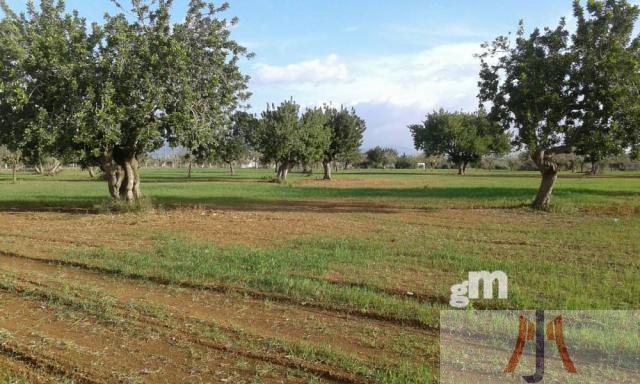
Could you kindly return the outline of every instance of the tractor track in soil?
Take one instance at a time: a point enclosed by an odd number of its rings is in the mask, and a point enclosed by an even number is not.
[[[14,318],[4,313],[0,321],[3,336],[0,342],[0,354],[29,368],[40,371],[60,379],[69,379],[78,383],[97,384],[119,382],[125,383],[134,382],[156,383],[161,382],[186,382],[190,378],[204,379],[208,382],[225,382],[221,377],[234,377],[238,382],[248,380],[252,375],[245,369],[233,367],[238,358],[230,354],[223,354],[216,350],[202,348],[198,345],[181,344],[169,335],[155,334],[147,328],[145,333],[132,334],[115,329],[88,315],[74,321],[59,316],[50,308],[36,300],[23,298],[18,292],[0,292],[3,307],[15,313]],[[289,377],[289,370],[279,368],[277,377],[286,377],[288,382],[305,382],[301,377]],[[206,358],[196,362],[189,360],[197,347]],[[266,376],[263,381],[271,383],[284,382],[274,377]]]
[[[64,260],[53,258],[34,257],[14,252],[0,251],[0,257],[7,257],[28,260],[34,262],[67,267],[71,267],[100,274],[135,280],[152,282],[159,285],[176,287],[227,294],[232,293],[248,296],[260,300],[269,300],[286,304],[336,313],[339,316],[350,316],[364,319],[381,321],[405,327],[409,327],[428,332],[434,334],[438,332],[438,326],[424,323],[414,319],[400,319],[396,317],[369,311],[310,302],[301,302],[288,296],[272,292],[266,292],[249,288],[224,284],[204,284],[185,281],[178,282],[157,276],[151,276],[142,274],[123,272],[75,261]],[[397,296],[405,296],[400,294],[389,291],[388,293]],[[441,300],[439,298],[435,298],[437,303]]]
[[[279,300],[271,295],[235,287],[217,286],[204,286],[196,284],[174,284],[165,280],[156,281],[143,276],[122,276],[116,272],[79,263],[0,252],[0,268],[7,273],[18,274],[21,281],[41,290],[52,288],[52,283],[42,276],[59,274],[61,278],[90,284],[120,295],[118,306],[129,323],[141,329],[152,330],[158,333],[170,333],[182,342],[220,353],[268,363],[288,369],[300,370],[313,374],[330,382],[367,383],[367,379],[340,370],[330,365],[318,363],[276,353],[266,353],[240,349],[225,344],[200,337],[184,327],[175,327],[151,317],[128,314],[123,302],[129,299],[144,299],[152,303],[166,306],[172,313],[172,321],[179,324],[191,323],[214,324],[232,334],[238,327],[250,330],[257,340],[278,337],[288,340],[302,340],[320,345],[333,343],[361,358],[378,354],[388,354],[391,360],[401,358],[388,353],[384,345],[400,336],[419,337],[425,340],[425,346],[435,335],[423,329],[407,327],[405,323],[356,314],[299,304],[290,300]],[[228,324],[223,320],[230,315],[223,311],[215,316],[212,323],[208,317],[214,313],[198,304],[215,300],[222,305],[239,306],[243,319],[233,318]],[[366,327],[380,329],[385,336],[376,340],[375,347],[365,345],[354,337],[344,337],[345,334],[357,333]],[[291,324],[304,324],[310,328],[325,327],[332,330],[325,335],[311,336],[303,329],[297,328]],[[285,313],[284,318],[271,314],[257,321],[256,315],[278,311]],[[415,358],[433,361],[435,357],[424,355]],[[191,296],[193,303],[185,306]]]
[[[297,369],[314,374],[318,377],[334,382],[342,383],[363,384],[369,383],[368,380],[319,364],[315,364],[291,357],[273,354],[259,353],[232,347],[219,342],[210,341],[193,335],[187,331],[176,328],[144,315],[136,314],[132,316],[126,313],[127,308],[120,305],[118,309],[122,310],[121,317],[125,319],[128,330],[147,331],[151,330],[164,334],[170,334],[172,341],[186,342],[240,357],[269,363],[287,368]],[[89,378],[97,373],[87,374],[76,373],[77,368],[65,368],[63,363],[54,363],[31,356],[16,349],[6,348],[10,355],[17,357],[17,360],[25,362],[32,366],[41,368],[48,372],[61,376],[65,376],[83,384],[95,384],[108,382],[108,380],[97,380]],[[14,293],[29,295],[37,295],[45,301],[48,297],[43,291],[39,294],[27,289],[15,288]],[[5,346],[0,343],[0,353],[5,352]],[[38,286],[42,285],[29,281],[23,281]],[[234,332],[230,328],[226,331]]]

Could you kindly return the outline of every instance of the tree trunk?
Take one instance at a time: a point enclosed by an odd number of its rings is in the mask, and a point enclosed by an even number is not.
[[[231,176],[235,176],[235,170],[233,164],[233,162],[229,162],[228,165],[229,163],[230,172]]]
[[[122,182],[123,178],[123,173],[121,167],[115,162],[111,156],[106,156],[101,167],[106,179],[108,186],[109,193],[113,199],[119,199],[120,195],[119,194],[120,186]]]
[[[46,175],[49,176],[54,176],[59,172],[61,165],[60,161],[56,160],[55,159],[54,165],[51,169],[46,172]]]
[[[135,156],[130,162],[132,171],[133,182],[133,186],[132,190],[135,201],[141,200],[143,196],[142,195],[140,187],[141,181],[139,173],[139,162]]]
[[[88,171],[90,176],[92,179],[95,178],[95,168],[93,167],[88,167]]]
[[[192,161],[193,160],[189,159],[188,168],[188,178],[191,178],[192,174]]]
[[[331,165],[329,161],[323,161],[324,176],[323,179],[326,180],[332,180],[331,167]]]
[[[591,166],[590,174],[591,176],[595,176],[599,174],[600,170],[600,167],[599,162],[595,161],[592,161]]]
[[[139,163],[135,155],[128,154],[121,151],[114,151],[114,155],[105,157],[102,168],[105,173],[109,189],[110,194],[113,198],[125,201],[130,203],[139,201],[142,197],[140,186]]]
[[[465,168],[464,162],[459,162],[458,165],[458,175],[464,175],[466,166]]]
[[[544,150],[538,150],[534,156],[534,161],[540,170],[542,177],[540,188],[533,203],[533,208],[540,210],[547,210],[550,206],[553,188],[557,179],[558,171],[558,167],[551,157],[546,155]]]
[[[134,197],[133,190],[134,184],[133,171],[128,158],[120,164],[123,170],[124,177],[120,186],[119,193],[119,199],[128,202],[134,201]]]
[[[281,163],[278,169],[277,178],[279,183],[281,183],[285,182],[289,171],[291,167],[289,163],[288,162],[284,162],[282,163]]]
[[[17,183],[17,165],[15,162],[12,166],[12,183],[15,184]]]

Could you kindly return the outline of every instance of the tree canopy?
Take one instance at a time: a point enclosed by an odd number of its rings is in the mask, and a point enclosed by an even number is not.
[[[410,125],[409,128],[413,137],[415,148],[424,151],[426,156],[433,156],[444,155],[458,166],[458,173],[463,175],[469,163],[478,161],[484,156],[490,153],[500,155],[510,152],[509,136],[498,125],[489,120],[483,110],[474,113],[450,112],[441,109],[427,115],[425,121],[421,124]]]
[[[61,131],[74,130],[77,126],[74,116],[82,107],[82,101],[86,93],[86,66],[92,56],[91,46],[96,42],[96,35],[87,33],[85,21],[76,14],[65,12],[64,3],[51,0],[42,0],[39,9],[31,2],[27,3],[27,11],[18,15],[11,10],[4,0],[0,0],[4,16],[0,23],[0,141],[13,151],[20,151],[27,162],[37,164],[50,154],[59,154],[66,149]]]
[[[93,24],[90,33],[76,12],[66,13],[63,1],[41,0],[40,11],[30,2],[26,13],[17,15],[1,0],[5,16],[0,25],[0,41],[2,48],[2,96],[0,103],[3,142],[13,149],[20,148],[25,156],[39,161],[46,153],[71,153],[86,164],[99,164],[107,176],[112,197],[134,202],[141,197],[137,157],[159,148],[167,142],[182,146],[192,153],[213,148],[216,140],[229,125],[231,114],[248,98],[247,77],[241,74],[238,64],[241,57],[250,55],[230,37],[230,28],[237,20],[229,21],[219,16],[229,5],[218,7],[201,0],[191,0],[184,21],[171,23],[171,0],[148,1],[136,0],[131,1],[131,12],[105,16],[104,25]]]
[[[343,107],[337,109],[326,106],[325,111],[327,115],[327,123],[330,129],[331,139],[330,143],[325,151],[323,159],[324,173],[324,179],[331,180],[331,163],[342,158],[347,158],[357,151],[362,144],[363,136],[366,129],[366,125],[363,119],[358,116],[353,108],[349,110]]]
[[[638,37],[632,39],[633,28],[638,16],[638,8],[625,0],[588,1],[584,9],[578,0],[574,2],[574,14],[577,21],[576,33],[571,37],[562,18],[556,28],[535,29],[527,37],[522,21],[513,45],[508,36],[502,36],[483,46],[485,50],[481,55],[480,89],[479,98],[481,103],[488,102],[491,106],[489,117],[502,125],[505,130],[515,129],[515,143],[527,149],[542,174],[541,185],[533,206],[544,210],[549,207],[552,190],[557,177],[558,167],[553,155],[570,152],[586,155],[594,166],[606,156],[617,154],[638,145],[638,96]]]
[[[395,162],[398,156],[398,152],[392,148],[384,148],[380,146],[377,146],[368,150],[367,150],[365,154],[366,158],[367,166],[373,168],[382,168],[393,167],[395,166]]]
[[[637,60],[638,38],[632,39],[633,29],[640,13],[640,9],[624,1],[588,1],[584,9],[578,1],[574,2],[574,16],[578,22],[570,52],[572,66],[569,74],[572,109],[569,114],[572,123],[568,133],[568,142],[575,146],[578,154],[583,155],[592,163],[592,174],[597,174],[599,162],[607,157],[619,155],[625,150],[629,130],[635,128],[637,121],[627,116],[638,103],[637,92],[629,86],[633,80],[637,81]]]
[[[258,146],[265,162],[274,162],[278,164],[277,179],[281,182],[285,181],[288,173],[295,165],[304,164],[320,161],[329,145],[331,137],[327,122],[327,116],[321,108],[307,109],[300,117],[300,106],[292,100],[282,101],[279,106],[269,105],[262,115],[258,131]]]

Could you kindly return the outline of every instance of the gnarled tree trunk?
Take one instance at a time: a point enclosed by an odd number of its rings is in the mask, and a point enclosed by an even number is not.
[[[323,165],[324,175],[323,179],[326,180],[331,180],[332,178],[331,162],[325,160],[324,162],[323,160]]]
[[[278,182],[281,183],[285,182],[288,174],[293,165],[288,162],[282,162],[279,166],[278,168],[277,177]]]
[[[466,170],[468,163],[469,162],[464,161],[460,161],[458,164],[458,175],[465,175]]]
[[[139,163],[136,157],[133,157],[130,162],[132,172],[133,182],[133,188],[132,190],[135,202],[142,199],[142,195],[140,187],[141,181],[139,173]]]
[[[106,156],[103,160],[102,169],[108,184],[109,192],[112,197],[117,200],[122,200],[128,202],[134,202],[138,201],[143,197],[140,188],[140,178],[138,170],[139,164],[135,155],[126,153],[125,151],[117,150],[111,155]]]
[[[558,165],[553,160],[545,151],[540,149],[536,151],[533,159],[540,171],[542,176],[541,184],[536,197],[533,203],[533,208],[541,210],[547,210],[550,206],[553,188],[557,179],[558,171]]]
[[[123,173],[121,167],[116,163],[111,155],[108,155],[104,157],[101,168],[105,176],[108,186],[109,193],[113,199],[119,199],[119,194],[120,186],[122,182],[123,178]]]
[[[590,176],[595,176],[599,174],[600,172],[600,165],[598,161],[592,161],[591,164]]]
[[[54,162],[53,166],[48,170],[47,170],[43,173],[48,176],[55,176],[60,170],[61,165],[62,165],[60,161],[56,159]]]
[[[234,167],[233,162],[229,162],[228,165],[229,163],[230,172],[231,176],[235,176],[235,171]]]

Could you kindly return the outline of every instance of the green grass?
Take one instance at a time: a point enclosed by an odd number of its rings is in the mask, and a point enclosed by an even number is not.
[[[371,246],[370,242],[356,239],[297,241],[274,250],[255,249],[239,246],[222,248],[178,239],[159,240],[152,251],[119,252],[108,250],[74,252],[67,255],[65,259],[102,268],[126,276],[157,278],[178,283],[217,284],[248,288],[285,296],[299,303],[349,311],[374,314],[404,321],[418,322],[427,326],[434,326],[438,319],[437,313],[431,304],[386,294],[372,286],[344,286],[311,279],[303,276],[319,276],[328,271],[330,267],[345,263],[362,268],[384,254],[384,248]]]
[[[231,178],[225,170],[196,170],[191,180],[182,169],[144,169],[142,190],[154,205],[171,209],[175,206],[194,205],[224,209],[326,213],[328,206],[355,220],[375,220],[376,232],[307,236],[266,246],[218,245],[169,233],[160,234],[153,248],[132,250],[90,249],[70,251],[63,258],[106,269],[124,276],[208,285],[224,284],[275,296],[284,296],[299,304],[370,315],[436,328],[440,309],[445,308],[451,284],[466,280],[468,271],[503,270],[509,277],[509,299],[505,301],[477,301],[472,304],[479,308],[512,309],[640,309],[640,258],[640,173],[613,172],[597,177],[563,173],[558,180],[551,212],[537,213],[527,207],[535,194],[540,178],[535,172],[473,171],[461,178],[452,171],[399,171],[374,170],[339,172],[335,182],[313,182],[319,175],[308,177],[294,173],[286,185],[271,183],[271,170],[241,170]],[[10,175],[0,172],[0,210],[76,208],[110,211],[105,182],[89,180],[86,174],[67,170],[54,178],[21,174],[19,184],[11,184]],[[417,368],[413,366],[404,370],[400,367],[374,373],[381,382],[407,382]],[[330,351],[307,350],[303,344],[278,347],[295,349],[297,355],[330,356]],[[400,294],[397,286],[420,294],[418,298]],[[325,279],[336,274],[344,280],[337,283]],[[413,346],[397,346],[411,352]]]
[[[424,172],[413,170],[358,170],[336,173],[335,178],[339,181],[385,182],[384,186],[357,186],[334,188],[328,185],[303,185],[300,181],[320,178],[317,174],[310,177],[297,173],[292,174],[287,185],[279,185],[268,182],[273,176],[272,170],[239,170],[237,176],[230,176],[226,170],[214,169],[197,169],[189,180],[184,169],[142,169],[142,192],[158,205],[210,205],[214,206],[261,205],[277,205],[286,202],[311,204],[323,200],[337,201],[345,204],[357,201],[368,203],[372,202],[389,207],[438,208],[519,207],[530,203],[538,187],[539,177],[536,172],[519,172],[471,170],[465,177],[456,176],[454,171],[444,170]],[[90,208],[104,203],[108,196],[105,182],[90,179],[86,173],[72,170],[66,170],[54,178],[21,173],[18,184],[12,184],[8,173],[0,173],[0,208],[30,208],[55,207]],[[584,208],[620,207],[635,210],[640,209],[640,173],[614,172],[597,177],[566,173],[561,174],[553,196],[556,209],[572,210]],[[394,183],[400,184],[402,188],[393,188]]]
[[[7,373],[1,373],[0,371],[0,384],[27,384],[29,383],[28,379],[24,377],[20,377],[13,374]]]
[[[464,229],[463,238],[457,230],[442,231],[437,225],[431,228],[409,223],[399,230],[400,223],[389,218],[384,232],[363,239],[344,237],[295,240],[274,249],[260,249],[237,246],[224,247],[173,238],[159,240],[154,249],[147,251],[132,251],[92,250],[68,253],[67,259],[107,269],[123,275],[159,278],[170,281],[203,284],[224,284],[284,295],[298,302],[375,314],[404,321],[418,322],[426,326],[437,326],[439,298],[448,296],[449,285],[440,283],[434,285],[434,302],[425,302],[388,293],[387,285],[394,282],[378,278],[367,272],[393,269],[395,277],[410,272],[417,276],[428,276],[428,271],[459,276],[459,281],[466,280],[466,271],[483,270],[503,270],[510,278],[510,297],[508,301],[478,302],[493,308],[531,309],[535,308],[582,309],[640,309],[640,286],[637,282],[640,266],[637,256],[640,240],[631,234],[640,233],[640,218],[632,217],[614,220],[608,217],[589,217],[567,229],[562,220],[515,228],[500,224],[487,225],[482,222]],[[322,276],[332,270],[346,275],[350,284],[336,284],[312,278]],[[515,246],[499,247],[474,241],[490,234],[496,240],[509,239]]]

